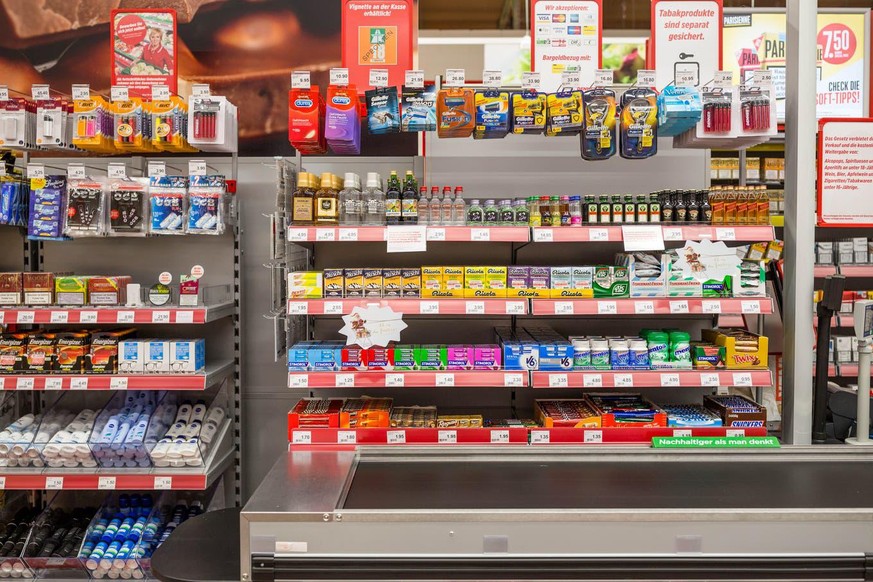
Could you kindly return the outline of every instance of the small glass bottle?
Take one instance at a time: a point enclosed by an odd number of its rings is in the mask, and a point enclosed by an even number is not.
[[[671,195],[669,193],[665,193],[660,204],[660,212],[661,222],[669,223],[674,221],[674,207]]]
[[[662,209],[660,200],[656,194],[653,194],[649,196],[648,206],[649,216],[649,222],[658,223],[662,221]]]
[[[541,196],[539,199],[539,209],[543,226],[552,227],[552,214],[550,202],[549,197],[545,196]]]
[[[634,197],[630,195],[626,195],[624,198],[624,202],[623,219],[625,223],[632,223],[636,222],[636,205],[634,202]]]
[[[687,222],[687,204],[685,200],[686,192],[678,192],[674,204],[674,220],[677,222]]]
[[[689,197],[687,208],[687,221],[693,223],[699,222],[700,218],[700,208],[698,200],[699,194],[693,192]]]
[[[418,212],[418,225],[428,225],[430,220],[430,201],[427,187],[421,186],[419,189]]]
[[[515,221],[515,214],[513,206],[513,200],[508,198],[499,200],[498,211],[499,215],[498,220],[500,226],[513,226]]]
[[[494,199],[486,199],[483,207],[484,225],[487,226],[497,226],[499,223],[499,209]]]
[[[429,212],[429,218],[428,223],[432,226],[438,226],[443,225],[442,216],[442,207],[443,201],[438,187],[434,186],[430,189]]]
[[[402,216],[401,195],[402,186],[396,171],[391,171],[389,178],[386,184],[385,197],[386,221],[388,225],[395,225],[400,224]]]
[[[316,225],[334,225],[338,224],[339,214],[339,206],[338,193],[333,187],[335,180],[332,174],[328,173],[323,173],[321,177],[321,186],[315,194]]]
[[[539,200],[535,197],[528,197],[528,205],[529,223],[531,227],[538,227],[543,226],[542,217],[540,211]]]
[[[471,199],[470,205],[466,207],[466,224],[473,226],[481,226],[484,222],[484,211],[479,199]]]
[[[577,227],[581,226],[582,222],[582,211],[581,196],[571,196],[569,202],[570,226]]]
[[[570,226],[571,221],[570,208],[569,210],[570,202],[569,196],[561,196],[559,200],[560,218],[560,226]]]
[[[314,222],[314,205],[315,191],[312,186],[312,181],[310,173],[300,172],[298,177],[296,190],[292,193],[292,224],[297,225],[312,225]]]
[[[710,224],[712,221],[712,208],[711,204],[709,200],[709,194],[706,190],[701,193],[700,212],[700,221],[704,223]]]
[[[649,207],[648,198],[644,195],[636,198],[636,205],[637,223],[645,223],[649,222]]]
[[[452,201],[451,218],[450,224],[457,226],[464,226],[466,223],[467,212],[466,211],[466,204],[463,198],[463,187],[456,187],[454,193],[454,200]]]
[[[585,205],[583,218],[587,224],[594,224],[598,223],[599,208],[595,196],[591,195],[585,196]]]
[[[616,195],[611,197],[611,219],[612,223],[619,224],[623,222],[624,206],[622,202],[621,197]]]
[[[612,222],[611,217],[611,205],[607,196],[600,196],[599,199],[598,211],[599,215],[598,223],[603,224],[609,224]]]
[[[513,224],[516,226],[529,226],[530,220],[530,214],[528,209],[528,205],[524,199],[516,199],[513,203]]]
[[[556,227],[561,226],[561,215],[560,198],[557,196],[550,196],[549,200],[551,219],[551,226]]]

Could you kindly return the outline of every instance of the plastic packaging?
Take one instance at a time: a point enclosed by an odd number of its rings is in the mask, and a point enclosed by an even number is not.
[[[565,135],[573,136],[579,134],[583,127],[582,100],[582,91],[568,90],[547,95],[547,117],[546,134],[550,136]]]
[[[293,147],[304,155],[323,154],[327,152],[327,146],[324,135],[325,105],[317,86],[311,86],[310,89],[292,89],[289,93],[289,118],[288,122],[289,134],[289,141]]]
[[[509,92],[492,89],[476,92],[475,97],[475,129],[473,135],[474,139],[481,139],[502,138],[506,136],[510,128],[509,101]]]
[[[365,97],[367,108],[367,121],[369,132],[376,135],[380,134],[399,133],[401,128],[401,117],[397,91],[397,87],[386,87],[365,91]]]
[[[628,159],[642,159],[654,156],[657,152],[657,130],[658,126],[657,95],[653,89],[645,88],[629,88],[621,97],[621,121],[620,140],[621,144],[620,155]]]
[[[412,88],[404,86],[402,90],[402,99],[401,128],[403,132],[435,131],[437,127],[436,120],[436,91],[432,85],[424,88]]]
[[[473,132],[475,124],[474,115],[474,93],[472,89],[451,87],[442,89],[437,93],[437,118],[438,124],[437,129],[439,138],[464,137],[469,137]]]
[[[68,179],[68,188],[66,216],[64,234],[73,238],[99,236],[106,234],[106,192],[103,183],[95,179],[87,178],[85,179]]]
[[[136,179],[132,180],[117,180],[109,182],[108,203],[108,231],[113,236],[145,236],[147,229],[147,188],[145,179]]]
[[[596,88],[583,92],[582,96],[584,108],[584,124],[581,136],[581,156],[587,160],[600,160],[607,159],[615,154],[617,149],[616,128],[616,102],[614,90],[603,88]]]
[[[151,177],[149,191],[150,225],[149,233],[159,234],[180,235],[185,233],[185,219],[187,208],[187,198],[186,194],[187,178],[179,176]]]
[[[34,179],[30,181],[31,189],[30,194],[28,224],[28,238],[32,240],[63,240],[63,235],[66,218],[67,181],[65,176],[47,176],[43,179]]]
[[[336,86],[332,85],[328,88],[325,119],[325,138],[328,145],[335,154],[359,155],[360,151],[361,137],[361,122],[359,114],[359,103],[357,91],[354,85],[344,86]]]
[[[189,205],[186,232],[190,234],[202,234],[219,235],[225,232],[225,211],[226,185],[224,176],[212,175],[214,176],[191,176],[189,181],[188,200]]]
[[[533,133],[533,134],[542,133],[546,126],[546,112],[547,102],[546,95],[535,91],[525,91],[512,94],[512,132],[516,134]]]
[[[649,362],[653,367],[659,364],[663,364],[669,361],[669,337],[667,333],[661,332],[650,332],[647,336],[648,354]]]

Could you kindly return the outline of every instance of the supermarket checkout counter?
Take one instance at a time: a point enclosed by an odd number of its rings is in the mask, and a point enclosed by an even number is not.
[[[850,447],[787,448],[761,451],[699,451],[655,452],[650,449],[607,447],[545,449],[527,446],[515,448],[419,448],[361,447],[357,451],[314,449],[290,452],[280,459],[241,512],[241,580],[257,580],[873,580],[873,453]]]

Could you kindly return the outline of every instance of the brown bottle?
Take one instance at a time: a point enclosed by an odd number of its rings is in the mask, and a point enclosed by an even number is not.
[[[315,200],[315,190],[313,187],[313,175],[302,171],[298,176],[297,188],[292,195],[292,224],[297,225],[310,225],[314,224],[315,216],[314,206]]]
[[[333,175],[329,173],[323,173],[321,177],[321,186],[317,191],[315,195],[315,222],[319,225],[334,225],[338,224],[339,209],[338,190],[334,189],[335,179]]]

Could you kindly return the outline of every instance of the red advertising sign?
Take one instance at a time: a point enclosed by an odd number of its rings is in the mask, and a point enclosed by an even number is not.
[[[176,14],[175,10],[113,10],[111,17],[112,85],[127,86],[130,95],[150,99],[152,86],[167,86],[172,93],[176,93],[178,86]]]
[[[722,23],[723,11],[722,0],[651,0],[651,62],[649,67],[657,71],[657,88],[661,89],[672,82],[699,87],[713,79],[716,71],[722,69]],[[743,79],[734,79],[737,83]]]
[[[819,121],[818,166],[818,201],[817,206],[818,222],[819,226],[866,228],[873,227],[873,118],[846,119],[842,118],[826,118]]]
[[[370,87],[370,69],[388,70],[388,86],[400,86],[404,83],[405,71],[414,69],[414,56],[417,44],[417,6],[415,0],[393,0],[386,2],[363,0],[344,0],[342,14],[342,65],[349,70],[349,83],[355,85],[360,92]]]

